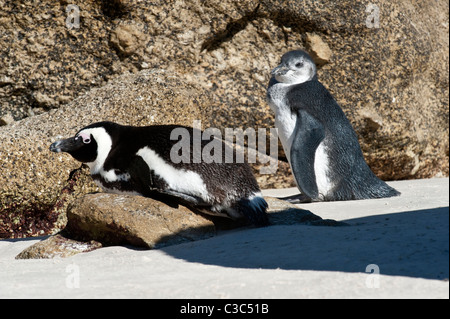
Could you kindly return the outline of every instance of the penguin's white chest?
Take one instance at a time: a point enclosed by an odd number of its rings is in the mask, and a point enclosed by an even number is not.
[[[290,112],[281,112],[275,116],[275,125],[278,130],[279,137],[283,146],[286,156],[290,163],[290,150],[293,142],[295,126],[296,126],[297,116],[289,111]]]
[[[278,134],[289,163],[291,162],[291,156],[290,151],[295,138],[294,133],[297,121],[297,114],[293,113],[286,99],[286,94],[291,87],[292,86],[288,84],[279,83],[274,85],[269,89],[268,100],[270,107],[275,113],[275,125],[278,130]],[[316,182],[320,196],[323,198],[332,190],[333,186],[329,177],[329,158],[327,149],[324,140],[318,147],[315,154],[314,167]]]
[[[291,111],[290,107],[287,105],[285,97],[291,85],[280,83],[274,85],[269,89],[268,96],[268,101],[270,106],[272,110],[275,114],[275,125],[278,130],[278,135],[280,139],[287,158],[290,163],[290,151],[293,139],[293,135],[295,128],[297,119],[297,115]]]

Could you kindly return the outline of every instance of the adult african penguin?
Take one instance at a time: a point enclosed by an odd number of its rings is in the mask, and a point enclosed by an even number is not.
[[[77,132],[73,137],[53,143],[49,149],[54,152],[67,152],[75,159],[88,165],[94,181],[107,192],[140,195],[168,202],[184,204],[201,212],[236,219],[245,219],[256,226],[264,226],[269,223],[266,212],[267,204],[262,195],[248,163],[225,163],[225,159],[220,163],[206,163],[202,160],[194,162],[193,157],[200,155],[194,153],[193,147],[189,147],[190,153],[188,163],[181,162],[176,164],[171,159],[171,149],[179,141],[170,139],[172,130],[183,128],[189,131],[191,146],[194,138],[194,129],[175,125],[165,125],[142,127],[124,126],[111,122],[100,122],[88,126]],[[209,141],[201,141],[202,150]]]
[[[396,196],[400,193],[375,176],[366,163],[355,132],[346,116],[336,101],[326,88],[318,80],[316,66],[312,59],[305,51],[297,50],[286,53],[281,60],[281,64],[272,71],[272,75],[267,92],[267,100],[275,115],[275,124],[278,129],[279,136],[301,194],[301,201],[330,201],[380,198]]]

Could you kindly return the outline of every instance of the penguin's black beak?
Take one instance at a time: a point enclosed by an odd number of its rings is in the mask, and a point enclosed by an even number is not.
[[[82,138],[78,137],[72,137],[67,139],[58,141],[50,145],[50,151],[58,153],[63,152],[67,152],[69,153],[75,151],[79,149],[84,145],[83,140]]]
[[[282,76],[286,74],[289,70],[289,68],[284,65],[279,65],[279,66],[272,70],[271,75],[274,76]]]

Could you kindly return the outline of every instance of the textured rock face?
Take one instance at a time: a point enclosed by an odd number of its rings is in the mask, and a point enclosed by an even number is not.
[[[364,1],[267,0],[215,1],[188,0],[180,1],[77,1],[80,18],[79,28],[67,28],[72,12],[67,10],[68,1],[13,1],[1,0],[0,25],[0,117],[11,116],[18,119],[64,105],[83,92],[102,85],[127,71],[136,72],[141,69],[156,67],[178,72],[180,78],[195,81],[212,92],[210,106],[214,113],[209,124],[218,127],[273,127],[273,116],[265,102],[265,93],[270,71],[285,51],[301,47],[311,51],[319,65],[323,65],[318,76],[336,97],[356,129],[366,158],[377,175],[385,179],[419,178],[448,174],[448,1],[431,2],[399,0],[368,3]]]
[[[107,245],[129,244],[149,248],[160,247],[185,241],[194,240],[211,237],[215,234],[215,228],[212,221],[182,206],[172,207],[158,201],[139,196],[119,196],[112,194],[89,194],[77,200],[68,209],[68,223],[64,231],[72,237],[86,241],[93,239]]]
[[[449,85],[448,38],[448,1],[372,1],[371,5],[367,1],[231,0],[137,1],[125,0],[104,1],[81,0],[76,2],[80,16],[80,28],[68,28],[67,23],[69,1],[0,0],[0,125],[8,125],[0,130],[0,235],[9,234],[11,225],[23,236],[36,233],[47,227],[46,212],[53,210],[71,170],[79,166],[68,157],[47,153],[48,144],[58,136],[69,134],[97,119],[111,119],[137,125],[164,123],[192,124],[192,119],[202,119],[204,126],[243,128],[273,127],[273,117],[264,99],[271,69],[277,65],[282,54],[291,49],[304,48],[313,53],[320,68],[318,77],[335,96],[355,128],[367,161],[376,174],[383,179],[423,178],[449,174],[449,146],[448,102]],[[295,185],[288,168],[285,164],[277,173],[278,183],[263,175],[256,177],[263,187]],[[11,121],[46,112],[51,112],[12,125]],[[40,225],[30,227],[30,218],[42,215]],[[87,91],[86,96],[73,100]]]
[[[334,95],[351,121],[358,134],[367,161],[377,175],[384,179],[423,178],[441,174],[448,176],[448,2],[426,3],[415,1],[379,1],[377,7],[372,8],[364,1],[262,1],[258,15],[251,17],[238,33],[217,47],[206,60],[211,60],[218,56],[224,67],[215,74],[221,79],[217,92],[221,97],[223,92],[233,92],[228,100],[234,106],[233,117],[254,125],[273,125],[264,103],[264,94],[269,68],[276,66],[282,53],[298,47],[327,54],[317,60],[319,66],[328,59],[328,63],[319,70],[319,78]],[[215,121],[225,126],[227,109],[223,107]],[[326,43],[332,52],[332,56],[320,47],[317,43]],[[372,15],[379,15],[379,25],[376,20]]]

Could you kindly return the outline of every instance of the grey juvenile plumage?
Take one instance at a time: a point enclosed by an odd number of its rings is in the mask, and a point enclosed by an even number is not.
[[[315,200],[328,201],[379,198],[396,196],[400,193],[375,176],[366,163],[355,132],[342,110],[328,90],[318,81],[316,67],[310,56],[302,50],[287,52],[282,58],[280,65],[273,70],[267,93],[267,98],[271,108],[275,113],[276,123],[283,146],[304,201]]]

